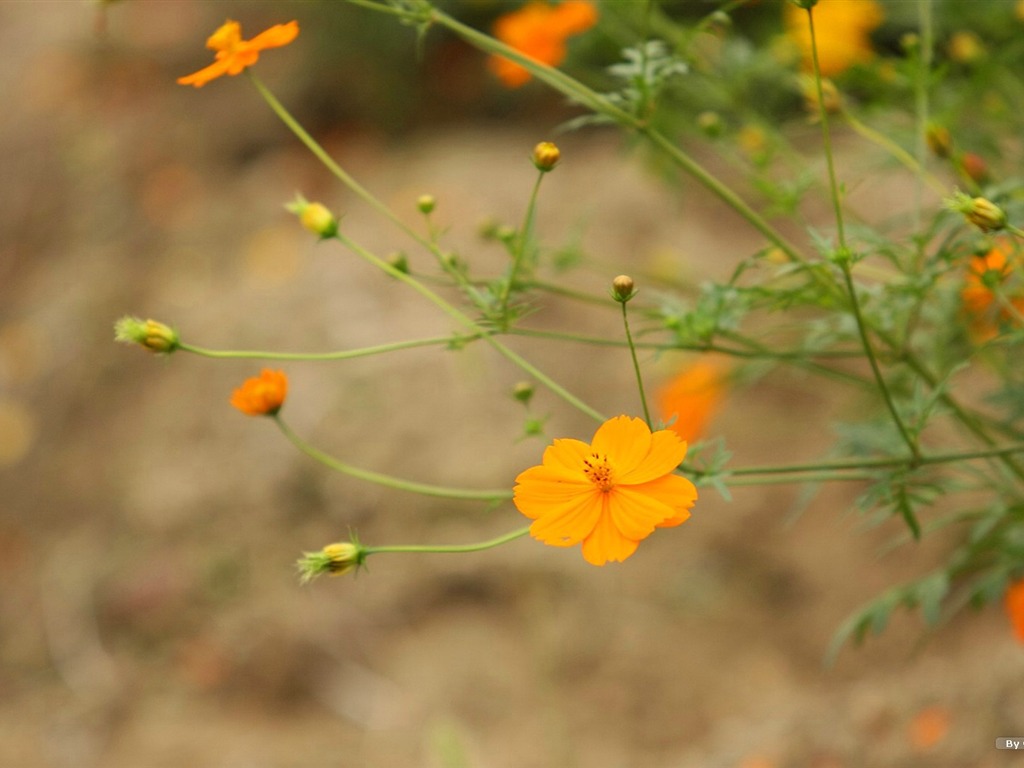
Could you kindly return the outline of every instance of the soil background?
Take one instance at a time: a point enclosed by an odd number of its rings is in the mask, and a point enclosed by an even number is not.
[[[192,343],[215,348],[315,351],[356,348],[455,331],[435,308],[334,245],[317,245],[282,207],[298,191],[342,213],[345,232],[382,256],[403,248],[417,272],[432,271],[428,255],[337,184],[274,117],[244,77],[219,80],[198,91],[173,82],[206,62],[201,40],[229,15],[249,33],[296,16],[304,27],[298,45],[265,55],[258,72],[353,175],[416,227],[416,196],[432,192],[446,242],[485,275],[501,268],[501,250],[477,236],[483,220],[518,224],[534,177],[528,151],[569,114],[559,101],[497,91],[473,52],[446,48],[407,80],[418,101],[362,111],[385,78],[350,61],[317,64],[332,40],[316,23],[338,12],[334,3],[118,2],[8,2],[0,2],[0,157],[0,766],[16,768],[288,768],[295,766],[486,768],[741,768],[1016,765],[1022,758],[993,749],[996,737],[1024,735],[1024,656],[999,609],[967,615],[929,634],[917,616],[898,616],[883,635],[825,665],[824,655],[841,620],[886,587],[929,571],[949,541],[888,549],[899,527],[871,527],[849,511],[858,487],[825,487],[806,504],[799,487],[738,488],[729,502],[707,487],[688,524],[653,535],[627,563],[594,569],[578,555],[525,540],[475,555],[377,556],[359,576],[299,585],[294,559],[354,530],[367,543],[461,543],[492,537],[524,523],[514,508],[431,501],[336,476],[294,450],[268,421],[243,417],[226,404],[231,390],[263,365],[259,360],[216,361],[180,353],[164,360],[113,342],[112,322],[125,313],[165,320]],[[310,442],[352,464],[425,482],[506,489],[519,471],[537,462],[544,442],[521,438],[525,411],[509,394],[523,375],[483,346],[428,348],[338,362],[277,364],[290,375],[288,422]],[[669,275],[689,284],[724,274],[762,244],[697,187],[664,185],[608,130],[559,135],[564,161],[544,182],[537,228],[546,247],[580,243],[594,265],[558,279],[598,292],[617,273]],[[864,404],[811,378],[776,371],[733,391],[710,433],[725,438],[737,465],[812,459],[829,448],[833,423]],[[510,344],[604,414],[638,408],[625,352],[513,338]],[[618,335],[617,309],[551,301],[528,320],[530,327]],[[540,390],[533,406],[552,436],[590,437],[594,424]],[[886,210],[908,196],[878,173],[856,187],[851,204]],[[692,359],[679,354],[643,359],[655,382]],[[390,21],[365,12],[348,18],[370,37]]]

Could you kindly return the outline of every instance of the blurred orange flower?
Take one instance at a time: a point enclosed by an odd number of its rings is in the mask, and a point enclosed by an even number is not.
[[[231,405],[247,415],[274,415],[280,410],[286,398],[288,385],[287,377],[283,371],[275,371],[264,368],[259,376],[249,378],[238,388],[234,392],[230,400]]]
[[[1024,643],[1024,578],[1015,582],[1008,587],[1005,596],[1005,609],[1009,617],[1015,637],[1019,642]]]
[[[623,415],[610,419],[598,428],[591,444],[573,439],[557,439],[544,452],[541,465],[525,470],[516,479],[514,502],[521,513],[535,521],[529,529],[533,537],[552,546],[568,547],[582,542],[582,555],[590,564],[603,565],[609,561],[623,561],[634,553],[639,543],[659,527],[673,527],[686,521],[698,494],[690,480],[672,473],[686,455],[686,444],[668,429],[652,432],[643,420]]]
[[[663,422],[684,441],[695,441],[703,435],[711,418],[717,410],[723,398],[726,384],[726,373],[721,365],[704,358],[685,368],[661,387],[656,394],[660,416]]]
[[[214,63],[190,75],[178,78],[177,83],[184,85],[192,85],[198,88],[210,81],[224,75],[237,75],[257,61],[262,50],[284,46],[292,42],[300,32],[297,21],[276,25],[255,36],[250,40],[242,40],[240,26],[236,21],[228,20],[207,39],[206,48],[216,51]]]
[[[820,71],[823,77],[831,77],[844,71],[853,65],[870,60],[874,55],[869,34],[881,24],[884,18],[882,7],[874,0],[821,0],[812,8]],[[802,54],[805,70],[813,69],[811,40],[806,10],[787,2],[784,6],[784,18],[787,35],[799,48]]]
[[[908,728],[908,738],[913,748],[918,752],[925,752],[930,750],[945,739],[948,734],[951,724],[951,714],[948,709],[940,706],[932,706],[921,710],[912,718]]]
[[[555,7],[536,0],[532,0],[517,10],[499,17],[494,24],[493,33],[497,39],[529,57],[549,66],[557,66],[566,58],[566,38],[581,33],[594,26],[598,18],[597,9],[590,0],[566,0]],[[517,88],[532,78],[528,70],[516,63],[498,55],[492,55],[489,60],[490,68],[508,88]]]
[[[1012,274],[1013,266],[1009,260],[1011,253],[1006,242],[1000,241],[988,252],[971,258],[961,291],[961,303],[969,322],[971,335],[976,341],[987,341],[998,335],[1001,325],[1012,319],[1012,313],[1004,306],[1000,306],[994,290],[995,284],[1002,284]],[[1010,303],[1019,311],[1024,310],[1024,297],[1016,296],[1009,299]]]

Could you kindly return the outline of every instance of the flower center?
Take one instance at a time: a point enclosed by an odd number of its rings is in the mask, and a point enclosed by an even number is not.
[[[583,460],[585,466],[584,473],[592,483],[593,483],[603,492],[608,492],[615,486],[612,467],[608,463],[607,455],[600,455],[595,452]]]

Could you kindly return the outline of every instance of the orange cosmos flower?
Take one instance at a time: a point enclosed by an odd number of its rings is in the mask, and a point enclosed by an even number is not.
[[[300,32],[297,21],[276,25],[259,34],[250,40],[242,40],[240,26],[236,21],[228,20],[207,39],[206,47],[216,52],[214,63],[190,75],[178,78],[177,83],[184,85],[192,85],[198,88],[210,81],[224,75],[237,75],[257,61],[262,50],[284,46],[292,42]]]
[[[823,77],[831,77],[847,69],[852,65],[870,60],[874,54],[871,46],[870,33],[881,24],[884,18],[882,7],[874,0],[822,0],[813,7],[813,14],[820,72]],[[785,3],[785,24],[788,37],[798,46],[803,56],[805,70],[813,70],[810,32],[808,26],[807,11],[790,3]]]
[[[229,403],[243,413],[255,416],[276,414],[282,406],[287,395],[288,381],[283,371],[276,371],[264,369],[259,376],[249,378],[238,388],[234,392]]]
[[[499,17],[494,24],[493,33],[497,39],[529,57],[547,65],[556,66],[566,58],[566,38],[584,32],[596,23],[598,16],[596,8],[590,0],[566,0],[555,7],[536,0],[532,0],[518,10]],[[516,88],[527,82],[531,76],[528,70],[504,57],[493,55],[489,61],[490,68],[508,88]]]
[[[1019,642],[1024,643],[1024,578],[1010,585],[1005,594],[1005,609],[1010,619],[1014,634]]]
[[[706,359],[702,359],[696,363],[685,368],[658,390],[656,395],[661,419],[665,423],[672,422],[668,428],[685,441],[695,441],[703,435],[711,418],[717,410],[724,395],[726,375],[721,365]]]
[[[1013,319],[1011,314],[1005,306],[1001,306],[994,292],[994,283],[1003,284],[1013,272],[1013,266],[1008,259],[1011,254],[1008,243],[999,242],[988,252],[971,258],[961,291],[961,303],[970,325],[971,336],[977,341],[985,342],[998,335],[1001,325]],[[1024,307],[1024,297],[1017,296],[1010,298],[1010,303],[1020,311]]]
[[[639,543],[658,527],[676,526],[687,520],[697,496],[696,488],[689,480],[672,473],[686,455],[686,444],[671,430],[652,432],[643,420],[622,415],[608,420],[597,430],[590,445],[576,439],[557,439],[544,452],[541,465],[525,470],[516,479],[514,502],[520,512],[534,521],[529,530],[533,537],[549,545],[567,547],[582,542],[583,558],[595,565],[603,565],[609,561],[622,561],[632,555]]]

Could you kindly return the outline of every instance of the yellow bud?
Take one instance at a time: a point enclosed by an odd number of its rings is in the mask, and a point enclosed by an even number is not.
[[[334,237],[338,231],[338,222],[333,213],[325,206],[318,202],[308,202],[301,195],[297,195],[295,201],[285,206],[287,210],[297,215],[303,227],[317,235],[322,239]]]
[[[970,64],[977,61],[986,55],[986,50],[982,41],[975,33],[968,31],[959,31],[952,35],[948,44],[948,52],[951,59],[962,64]]]
[[[944,158],[949,157],[952,149],[952,138],[948,129],[943,126],[932,124],[927,127],[925,137],[929,150],[937,157]]]
[[[556,166],[560,159],[560,150],[554,143],[548,142],[541,142],[534,147],[532,160],[536,168],[542,172],[549,172]]]
[[[301,581],[305,583],[325,573],[336,576],[340,576],[357,568],[364,562],[368,552],[360,544],[353,542],[331,543],[318,552],[306,552],[297,562]]]
[[[946,207],[962,214],[972,224],[984,232],[996,231],[1005,228],[1008,222],[1005,212],[999,207],[986,198],[978,197],[973,198],[957,191],[952,198],[945,201]]]
[[[144,321],[136,317],[124,316],[115,323],[115,341],[138,344],[156,353],[168,354],[179,348],[180,340],[176,331],[163,323],[150,319]]]
[[[425,215],[432,213],[436,206],[436,200],[434,196],[430,194],[422,194],[417,199],[417,207],[420,212]]]
[[[525,404],[528,404],[534,395],[534,385],[528,381],[520,381],[514,386],[513,393],[513,397],[517,400]]]
[[[633,279],[627,275],[619,275],[612,280],[612,295],[615,300],[622,303],[628,302],[636,293],[635,285]]]

